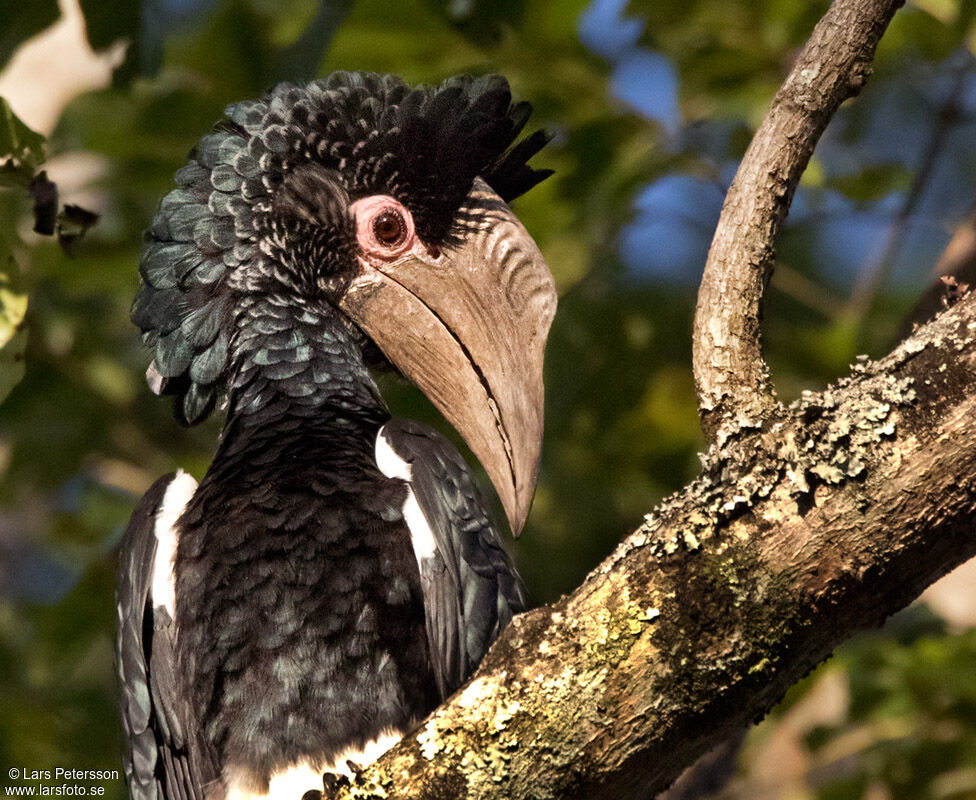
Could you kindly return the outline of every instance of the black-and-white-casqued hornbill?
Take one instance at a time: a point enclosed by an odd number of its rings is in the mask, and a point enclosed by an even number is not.
[[[174,395],[177,414],[186,424],[203,419],[222,398],[226,419],[214,460],[199,485],[184,471],[157,480],[136,508],[124,537],[118,592],[118,658],[128,782],[133,800],[239,800],[271,794],[293,800],[324,785],[321,776],[374,760],[460,685],[524,601],[519,578],[500,545],[463,460],[447,440],[424,426],[391,418],[370,373],[390,364],[419,386],[465,439],[497,489],[514,533],[524,525],[537,477],[543,422],[542,353],[556,302],[552,277],[531,237],[505,204],[549,174],[526,165],[547,139],[540,131],[518,140],[530,112],[500,77],[450,79],[438,87],[411,88],[395,77],[339,72],[307,86],[280,85],[258,101],[237,103],[194,150],[150,226],[133,317],[154,353],[147,377],[155,393]]]

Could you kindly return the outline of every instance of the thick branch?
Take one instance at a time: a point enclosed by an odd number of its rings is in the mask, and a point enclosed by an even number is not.
[[[694,331],[694,369],[703,424],[709,439],[721,441],[720,431],[739,422],[761,421],[776,405],[761,347],[761,297],[773,265],[773,239],[787,213],[795,189],[825,127],[841,103],[858,92],[866,80],[877,43],[902,0],[835,0],[800,54],[745,155],[727,195],[709,253],[699,294]]]
[[[861,87],[879,38],[900,2],[893,0],[837,0],[817,27],[748,151],[725,204],[705,272],[695,326],[695,371],[705,427],[715,441],[701,478],[664,504],[571,597],[516,618],[465,687],[363,775],[345,797],[509,799],[652,797],[709,747],[762,714],[853,630],[877,623],[915,597],[924,586],[976,552],[970,521],[976,508],[976,401],[970,388],[976,356],[976,301],[966,301],[920,332],[879,365],[862,365],[840,386],[786,410],[775,403],[760,349],[759,313],[762,290],[771,268],[773,239],[818,137],[839,105]]]
[[[392,751],[364,773],[362,784],[342,797],[529,799],[651,797],[715,742],[761,716],[787,689],[856,629],[876,625],[909,602],[928,584],[976,552],[971,520],[976,509],[976,299],[968,298],[921,330],[882,362],[861,364],[837,386],[784,410],[778,422],[709,452],[702,477],[668,501],[571,595],[555,604],[523,615],[505,632],[470,683]]]

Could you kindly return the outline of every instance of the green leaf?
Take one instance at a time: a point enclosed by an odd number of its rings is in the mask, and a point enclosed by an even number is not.
[[[0,187],[7,186],[25,187],[30,184],[36,170],[43,162],[45,157],[44,150],[45,138],[31,129],[14,114],[9,104],[4,98],[0,97]]]
[[[3,258],[4,269],[0,274],[0,403],[4,400],[10,392],[24,376],[25,368],[24,354],[26,349],[27,331],[23,324],[27,309],[28,295],[17,287],[15,277],[17,268],[12,256],[8,252]]]
[[[27,343],[27,330],[25,326],[17,329],[12,337],[0,350],[0,404],[24,377],[26,362],[25,356]]]
[[[23,42],[46,28],[58,19],[60,13],[57,0],[33,0],[29,2],[4,4],[3,22],[0,26],[0,68],[10,59],[13,53]]]

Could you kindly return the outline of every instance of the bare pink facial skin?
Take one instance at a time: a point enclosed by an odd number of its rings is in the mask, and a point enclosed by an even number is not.
[[[359,260],[365,266],[379,267],[408,255],[413,255],[425,261],[439,257],[440,253],[436,247],[428,247],[417,237],[412,215],[409,210],[393,197],[385,195],[375,195],[353,202],[351,209],[356,221],[357,241],[359,248]]]

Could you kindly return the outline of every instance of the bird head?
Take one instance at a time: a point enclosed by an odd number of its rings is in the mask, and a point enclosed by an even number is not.
[[[518,141],[531,109],[526,103],[513,103],[507,82],[501,77],[455,77],[436,87],[409,87],[396,77],[357,73],[338,73],[305,86],[279,85],[260,100],[232,104],[214,131],[200,141],[153,220],[140,270],[143,282],[132,315],[155,354],[147,376],[155,393],[176,395],[177,416],[189,425],[206,417],[231,381],[243,310],[258,297],[274,298],[295,313],[314,306],[348,318],[398,370],[420,388],[462,436],[488,472],[516,535],[523,528],[537,477],[543,425],[542,352],[557,302],[552,277],[534,241],[506,204],[550,174],[526,163],[547,141],[541,130]]]

